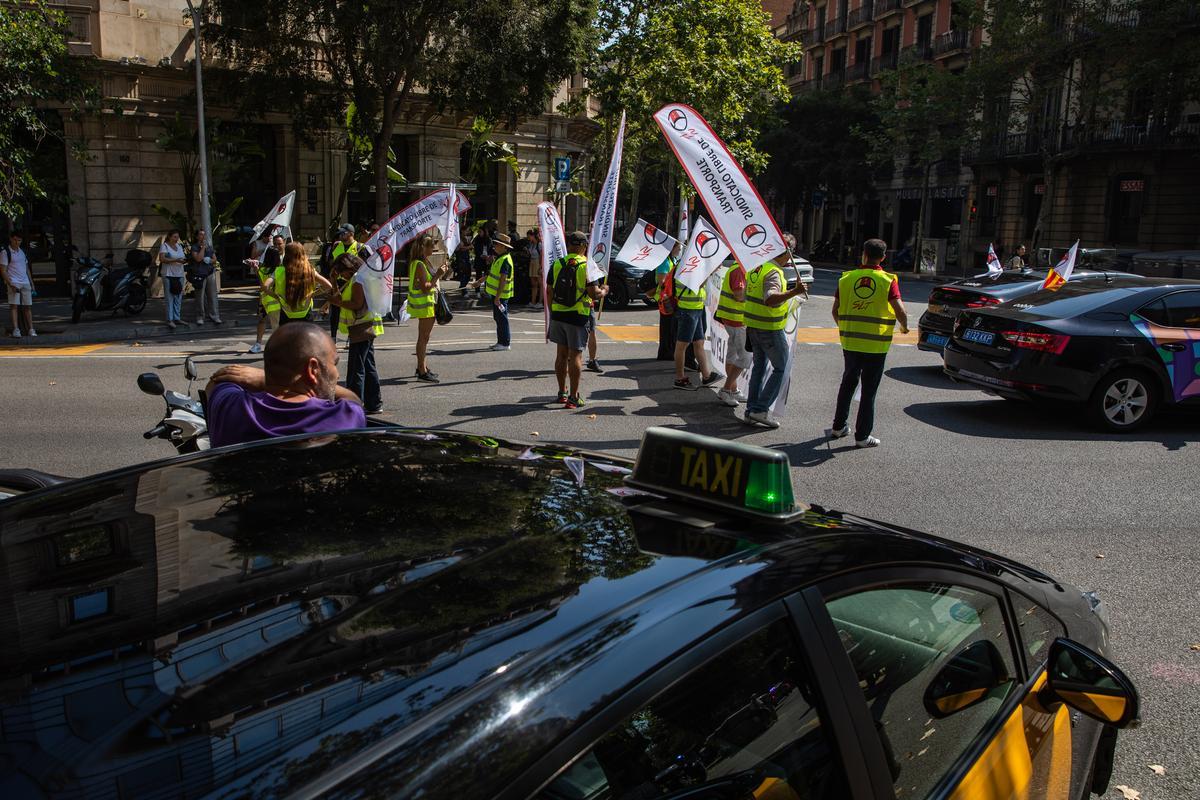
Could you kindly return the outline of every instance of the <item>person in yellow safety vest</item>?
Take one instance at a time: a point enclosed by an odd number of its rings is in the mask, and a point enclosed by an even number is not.
[[[439,383],[438,375],[429,370],[426,356],[428,344],[435,322],[435,306],[439,282],[451,272],[449,261],[436,270],[431,270],[427,261],[435,252],[436,242],[432,234],[426,233],[418,237],[410,244],[408,254],[408,288],[407,311],[410,317],[418,321],[418,333],[416,345],[416,357],[417,361],[416,376],[419,381]]]
[[[494,258],[484,276],[468,285],[471,289],[476,289],[482,284],[486,293],[492,299],[493,315],[497,331],[497,343],[488,348],[493,351],[505,351],[511,349],[511,334],[508,316],[508,303],[514,293],[514,269],[511,237],[502,233],[494,233],[491,242]]]
[[[659,343],[656,360],[673,362],[676,320],[674,315],[664,315],[659,313]],[[657,304],[661,299],[662,287],[668,274],[673,270],[680,254],[681,244],[676,242],[669,255],[655,270],[656,285],[654,291],[646,296]],[[694,355],[692,361],[694,367]]]
[[[707,291],[702,283],[698,291],[691,290],[678,280],[678,261],[673,268],[673,288],[677,303],[673,316],[675,320],[675,334],[674,357],[675,373],[674,388],[682,390],[696,390],[702,386],[710,386],[726,378],[723,374],[710,369],[707,354],[704,348],[707,321],[705,307]],[[691,345],[699,368],[701,379],[699,384],[694,383],[685,375],[685,359],[689,344]]]
[[[556,344],[555,372],[558,385],[557,401],[569,409],[583,407],[584,399],[580,392],[580,381],[583,365],[583,352],[587,347],[592,304],[601,300],[608,293],[608,285],[587,281],[587,258],[588,236],[580,231],[574,231],[566,237],[568,256],[555,261],[551,266],[546,295],[551,301],[549,339]],[[573,303],[564,302],[566,293],[570,293]],[[568,272],[567,277],[560,279],[564,272]]]
[[[267,281],[272,278],[277,267],[281,264],[285,241],[283,236],[276,235],[271,239],[271,244],[261,255],[261,259],[252,259],[247,261],[248,265],[255,269],[260,288],[260,299],[255,344],[248,350],[252,354],[262,353],[264,349],[263,341],[268,320],[273,331],[279,327],[279,318],[280,306],[278,300],[267,292]]]
[[[280,325],[301,321],[311,321],[314,303],[312,298],[319,293],[331,294],[333,287],[329,280],[317,273],[313,267],[303,246],[296,242],[290,242],[284,249],[283,264],[275,269],[274,275],[265,282],[266,291],[278,300],[280,307]]]
[[[366,258],[360,251],[362,247],[354,237],[356,228],[350,223],[342,223],[337,230],[338,238],[328,253],[328,276],[332,282],[335,275],[333,266],[338,258],[346,252],[361,258]],[[330,333],[336,343],[339,329],[339,323],[338,319],[340,311],[338,307],[331,303],[329,319],[330,323]],[[335,281],[335,294],[343,287],[337,286]]]
[[[374,414],[382,411],[381,391],[373,344],[375,339],[385,333],[381,315],[373,313],[369,309],[363,284],[355,278],[364,263],[359,257],[349,252],[343,252],[332,262],[331,273],[336,283],[344,288],[330,296],[330,303],[340,311],[338,331],[349,341],[348,362],[345,386],[362,399],[367,414]]]
[[[770,415],[769,410],[776,400],[781,389],[790,349],[786,334],[789,303],[793,297],[809,295],[805,286],[798,278],[795,287],[788,289],[782,267],[790,262],[796,239],[791,234],[784,234],[783,238],[787,249],[772,261],[768,261],[747,276],[746,302],[744,308],[744,320],[753,355],[744,420],[747,424],[759,425],[774,429],[779,427],[779,422]],[[765,376],[768,362],[772,370],[770,377]]]
[[[855,432],[855,445],[860,448],[878,446],[881,440],[872,435],[875,399],[882,377],[887,353],[892,341],[895,324],[899,323],[901,333],[908,334],[907,315],[901,299],[898,278],[880,267],[887,251],[887,244],[879,239],[868,239],[863,246],[861,268],[845,272],[839,280],[834,299],[832,314],[838,326],[844,357],[844,370],[838,394],[830,438],[838,439],[849,435],[848,419],[850,406],[855,389],[862,382]]]
[[[717,322],[723,325],[728,335],[725,362],[727,374],[725,384],[717,393],[717,400],[730,408],[747,401],[748,397],[738,392],[737,385],[739,376],[753,365],[751,355],[746,348],[747,333],[744,321],[747,275],[740,263],[735,262],[723,275],[718,304],[714,317]]]

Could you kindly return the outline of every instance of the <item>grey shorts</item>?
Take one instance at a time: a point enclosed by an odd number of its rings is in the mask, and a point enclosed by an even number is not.
[[[24,284],[15,284],[8,289],[8,304],[15,306],[32,306],[32,289],[30,285]]]
[[[556,320],[550,320],[549,339],[557,345],[566,346],[569,350],[582,351],[587,348],[588,338],[588,328],[584,325],[576,325]]]
[[[677,322],[676,335],[676,342],[692,342],[705,339],[706,329],[706,313],[704,309],[693,309],[677,308],[674,313]]]
[[[752,367],[753,358],[751,353],[746,350],[747,331],[746,327],[732,327],[726,326],[725,329],[728,335],[728,344],[726,356],[726,363],[745,370]]]

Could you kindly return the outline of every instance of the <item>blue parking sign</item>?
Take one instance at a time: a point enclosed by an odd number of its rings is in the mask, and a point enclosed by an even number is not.
[[[570,173],[571,159],[568,157],[557,157],[555,160],[555,178],[559,181],[565,181],[569,179]]]

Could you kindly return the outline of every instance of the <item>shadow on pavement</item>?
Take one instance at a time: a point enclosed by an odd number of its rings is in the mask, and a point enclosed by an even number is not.
[[[934,366],[916,366],[894,367],[886,370],[885,374],[888,378],[912,385],[926,388],[945,389],[959,391],[967,390],[979,392],[978,387],[950,380],[944,373],[940,365]]]
[[[769,446],[787,454],[792,467],[815,467],[835,457],[838,453],[848,450],[855,450],[852,439],[841,440],[835,446],[827,436],[823,435],[803,442],[773,444]],[[849,441],[849,445],[844,444]]]
[[[1184,409],[1165,409],[1146,428],[1126,434],[1108,433],[1090,425],[1080,409],[1074,406],[1015,402],[1000,399],[916,404],[905,407],[905,414],[932,427],[973,437],[1057,441],[1124,441],[1160,443],[1167,450],[1181,450],[1190,442],[1200,441],[1200,415]]]

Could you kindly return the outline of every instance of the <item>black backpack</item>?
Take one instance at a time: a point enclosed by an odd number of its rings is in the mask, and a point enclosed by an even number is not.
[[[577,268],[569,257],[560,260],[563,265],[560,269],[552,288],[552,302],[561,306],[573,306],[579,302],[584,293],[579,288],[577,278]]]

